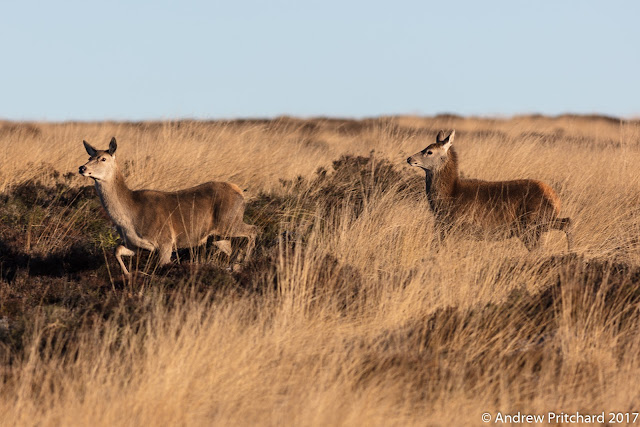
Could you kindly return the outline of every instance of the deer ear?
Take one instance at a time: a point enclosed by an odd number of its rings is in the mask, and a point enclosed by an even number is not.
[[[455,136],[455,130],[452,130],[452,131],[447,137],[443,139],[440,143],[443,147],[446,154],[448,152],[451,146]]]
[[[447,138],[448,143],[451,144],[453,142],[455,135],[455,130],[452,130],[452,131],[448,137]]]
[[[110,142],[108,151],[110,155],[113,155],[115,152],[117,148],[116,138],[114,137],[113,136]]]
[[[97,150],[87,142],[88,141],[83,140],[83,144],[88,154],[93,157],[96,156],[97,152]]]
[[[442,130],[440,130],[437,135],[436,138],[436,143],[440,143],[444,141],[444,131]]]
[[[455,136],[455,130],[451,130],[453,131],[445,138],[440,138],[440,134],[439,135],[439,139],[438,144],[440,144],[445,149],[445,153],[448,152],[448,151],[451,146]],[[442,132],[441,132],[442,135],[444,133]]]

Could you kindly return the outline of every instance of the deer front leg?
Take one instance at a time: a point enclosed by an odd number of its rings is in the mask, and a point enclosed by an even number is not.
[[[135,253],[134,251],[128,248],[123,245],[118,245],[115,250],[115,256],[126,278],[130,278],[131,274],[127,269],[123,261],[122,256],[127,256],[129,257],[134,255]]]
[[[435,223],[430,247],[432,252],[438,252],[440,248],[447,236],[447,229],[443,224]]]
[[[159,264],[161,265],[165,265],[170,263],[172,251],[173,251],[173,248],[171,244],[167,245],[165,245],[159,248]]]

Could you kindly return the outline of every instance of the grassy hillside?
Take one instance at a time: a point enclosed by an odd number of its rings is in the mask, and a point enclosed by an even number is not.
[[[595,116],[527,117],[484,119],[445,115],[432,118],[406,117],[354,120],[285,118],[223,122],[65,123],[57,124],[0,122],[0,337],[0,423],[8,425],[120,425],[124,424],[267,425],[482,425],[481,413],[609,412],[639,410],[640,336],[640,123]],[[154,256],[143,252],[134,258],[133,280],[124,280],[112,254],[118,238],[89,181],[76,173],[87,159],[82,140],[104,149],[113,135],[118,138],[118,160],[131,188],[178,189],[209,180],[229,180],[248,190],[246,220],[261,227],[255,258],[240,272],[228,272],[229,259],[212,246],[180,251],[171,266],[158,269]],[[490,180],[533,178],[550,183],[563,201],[562,216],[571,216],[575,225],[575,249],[568,254],[563,232],[546,233],[542,250],[529,254],[519,240],[484,242],[457,236],[448,240],[438,253],[430,250],[433,221],[424,194],[422,173],[407,166],[405,158],[433,142],[438,129],[455,129],[462,175]],[[233,241],[241,251],[243,239]]]

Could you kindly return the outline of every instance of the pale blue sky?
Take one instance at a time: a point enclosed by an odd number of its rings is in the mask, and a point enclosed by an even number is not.
[[[636,1],[359,1],[130,1],[3,1],[0,5],[0,119],[72,120],[270,117],[284,114],[304,117],[317,115],[357,117],[397,114],[430,115],[445,112],[482,116],[530,113],[600,113],[625,117],[640,117],[640,2]]]

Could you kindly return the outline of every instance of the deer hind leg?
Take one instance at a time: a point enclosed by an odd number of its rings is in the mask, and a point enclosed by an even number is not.
[[[245,205],[244,200],[241,198],[235,205],[229,215],[228,227],[221,233],[225,238],[242,237],[246,237],[248,241],[246,248],[244,257],[239,256],[236,262],[248,262],[251,258],[252,253],[255,246],[255,241],[258,234],[258,229],[256,226],[245,223],[243,219],[244,215]]]
[[[226,233],[226,236],[230,238],[235,237],[244,237],[248,239],[244,257],[238,259],[238,262],[248,262],[251,258],[252,253],[255,247],[255,243],[258,233],[258,228],[255,226],[247,224],[243,222],[238,224]]]
[[[529,252],[531,252],[539,248],[542,231],[541,227],[531,227],[524,231],[520,237],[525,246]]]
[[[127,269],[122,259],[122,256],[126,256],[129,257],[135,255],[134,251],[128,248],[123,245],[118,245],[115,250],[115,256],[125,276],[128,278],[132,275],[130,273]]]
[[[232,256],[232,250],[231,241],[227,239],[225,240],[219,240],[214,242],[214,245],[224,253],[228,256]]]
[[[251,257],[253,250],[255,247],[255,242],[258,234],[258,230],[256,226],[250,225],[245,225],[248,231],[248,242],[246,252],[245,261],[249,261]]]
[[[241,260],[244,262],[248,262],[251,258],[252,253],[255,246],[255,241],[258,234],[258,230],[256,226],[250,225],[242,222],[232,237],[247,237],[248,241],[245,252],[245,257]]]
[[[568,251],[570,251],[573,246],[573,224],[569,216],[564,218],[555,218],[551,226],[554,229],[562,231],[565,233],[567,241]]]

